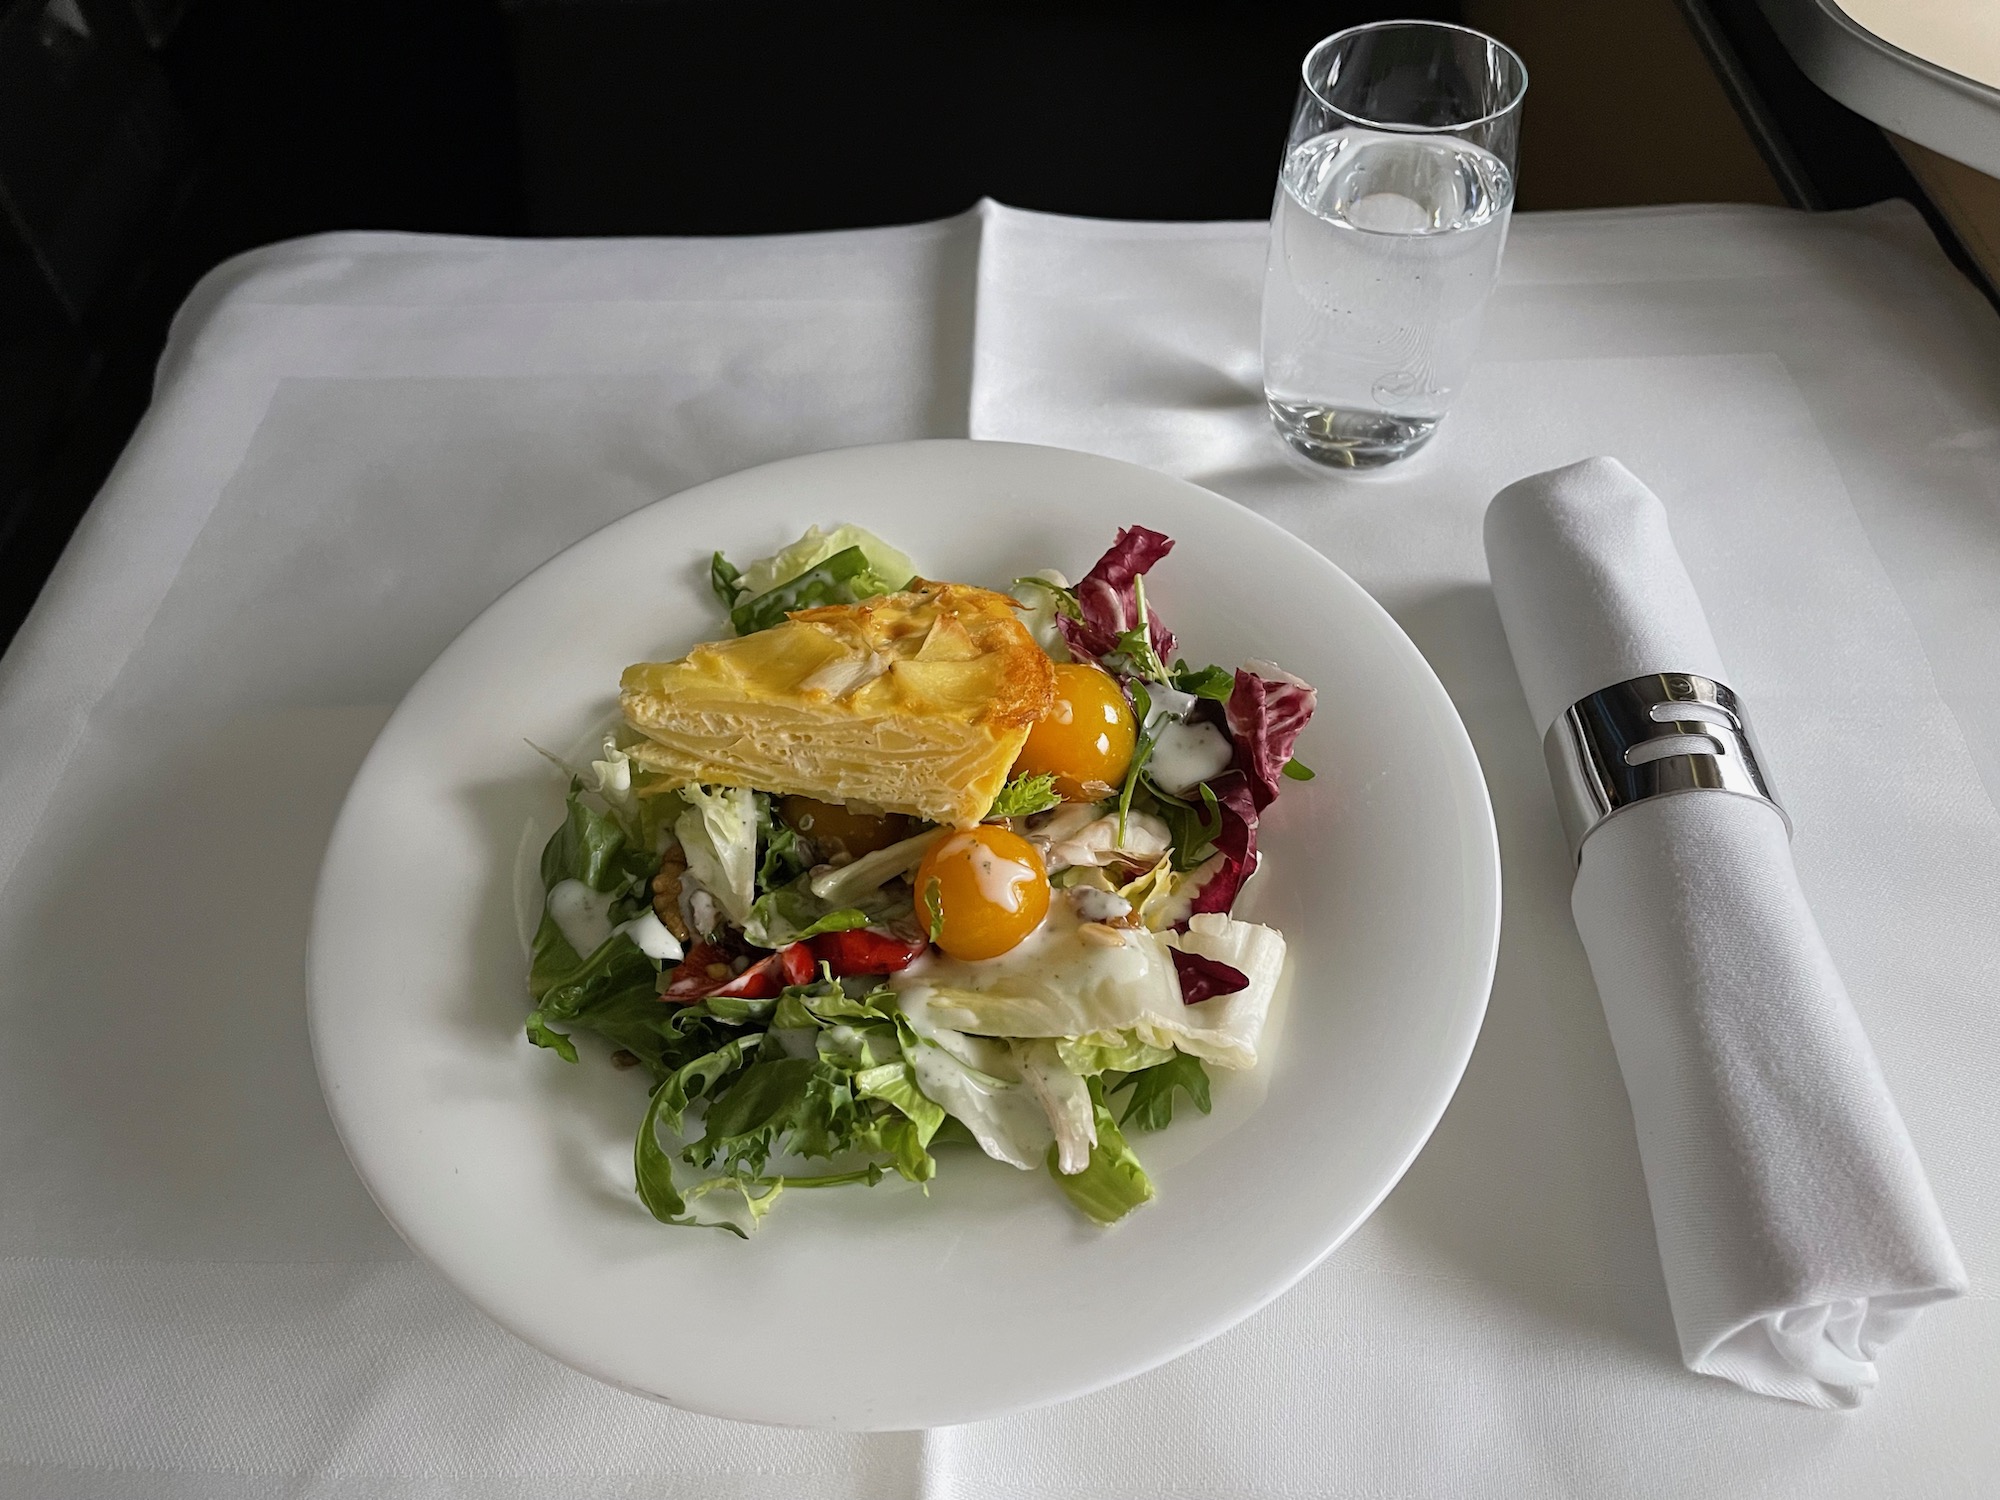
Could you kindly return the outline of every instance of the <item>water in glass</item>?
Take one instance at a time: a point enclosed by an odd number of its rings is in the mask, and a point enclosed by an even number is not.
[[[1456,137],[1341,129],[1311,138],[1289,151],[1277,191],[1263,305],[1263,362],[1271,407],[1287,440],[1317,459],[1365,467],[1399,458],[1427,441],[1467,371],[1503,249],[1513,194],[1511,174],[1499,157]]]

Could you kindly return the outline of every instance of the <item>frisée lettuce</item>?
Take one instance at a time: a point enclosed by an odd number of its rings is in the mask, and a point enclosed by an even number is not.
[[[1309,776],[1292,752],[1316,705],[1312,688],[1271,664],[1190,666],[1147,596],[1147,573],[1173,550],[1171,537],[1134,525],[1073,588],[1054,570],[1013,580],[1020,621],[1059,672],[1083,672],[1133,747],[1106,775],[1089,777],[1021,755],[976,826],[940,827],[904,811],[798,796],[799,788],[668,782],[636,729],[622,725],[567,779],[563,818],[541,849],[543,904],[528,952],[526,1040],[575,1064],[587,1038],[648,1084],[632,1151],[637,1199],[660,1222],[750,1234],[787,1192],[902,1181],[926,1192],[946,1154],[972,1150],[1020,1170],[1047,1171],[1073,1209],[1100,1226],[1116,1223],[1157,1194],[1128,1137],[1169,1128],[1178,1113],[1212,1109],[1210,1068],[1252,1069],[1285,960],[1284,937],[1230,911],[1257,864],[1257,826],[1285,781]],[[709,581],[734,633],[750,634],[822,607],[815,628],[885,616],[896,604],[842,612],[912,583],[912,559],[860,527],[837,524],[740,569],[716,552]],[[968,828],[1022,853],[973,879],[1029,878],[1045,900],[998,949],[953,949],[936,862],[963,845]]]

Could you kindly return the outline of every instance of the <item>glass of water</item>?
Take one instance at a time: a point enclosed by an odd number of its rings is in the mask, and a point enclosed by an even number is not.
[[[1513,201],[1520,111],[1528,74],[1516,53],[1481,33],[1449,24],[1399,21],[1360,26],[1328,37],[1309,52],[1274,203],[1262,312],[1262,354],[1267,402],[1278,431],[1292,447],[1318,463],[1368,469],[1401,459],[1428,442],[1468,371],[1486,301],[1495,282]]]

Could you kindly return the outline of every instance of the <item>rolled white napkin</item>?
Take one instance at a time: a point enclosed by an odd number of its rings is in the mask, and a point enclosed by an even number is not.
[[[1571,901],[1630,1098],[1667,1287],[1686,1366],[1756,1391],[1821,1407],[1853,1407],[1876,1381],[1875,1355],[1924,1305],[1961,1294],[1967,1282],[1913,1146],[1799,885],[1783,820],[1766,803],[1738,794],[1703,791],[1647,799],[1609,818],[1586,839]],[[1499,614],[1538,730],[1545,731],[1575,700],[1642,674],[1687,671],[1731,684],[1657,498],[1614,459],[1597,458],[1522,480],[1499,493],[1486,513],[1485,540]]]

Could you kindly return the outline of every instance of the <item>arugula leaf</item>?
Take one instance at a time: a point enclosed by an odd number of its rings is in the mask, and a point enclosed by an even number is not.
[[[1013,580],[1012,586],[1017,592],[1024,586],[1044,591],[1051,599],[1057,614],[1066,618],[1079,621],[1083,619],[1083,612],[1074,590],[1035,575],[1026,575]]]
[[[717,550],[712,556],[710,568],[710,587],[725,610],[733,610],[745,591],[740,571],[730,564],[721,551]]]
[[[1157,736],[1142,729],[1138,735],[1117,804],[1118,812],[1117,839],[1123,843],[1132,800],[1145,766],[1157,742]],[[1143,727],[1151,712],[1151,696],[1140,682],[1135,680],[1128,684],[1133,699],[1136,722]]]
[[[1154,640],[1150,614],[1146,601],[1143,574],[1133,578],[1136,607],[1134,614],[1136,622],[1131,628],[1117,635],[1113,648],[1102,657],[1103,665],[1118,675],[1134,679],[1142,679],[1165,685],[1170,683],[1172,676],[1160,656]]]
[[[1223,826],[1223,817],[1214,792],[1206,782],[1196,785],[1201,801],[1199,806],[1190,800],[1165,793],[1149,778],[1145,778],[1142,789],[1151,805],[1148,809],[1162,818],[1170,830],[1172,867],[1178,871],[1190,870],[1204,862],[1213,852]]]
[[[1064,1174],[1059,1169],[1059,1147],[1051,1144],[1046,1159],[1048,1170],[1075,1206],[1099,1225],[1112,1224],[1155,1196],[1155,1191],[1137,1157],[1126,1142],[1106,1105],[1098,1079],[1088,1081],[1097,1137],[1087,1166],[1080,1173]]]
[[[1172,1121],[1176,1088],[1185,1092],[1200,1113],[1207,1114],[1211,1108],[1210,1085],[1201,1061],[1192,1055],[1176,1052],[1170,1060],[1131,1074],[1120,1086],[1132,1089],[1120,1121],[1136,1130],[1153,1131],[1163,1129]]]
[[[820,606],[856,603],[889,591],[889,585],[877,574],[862,546],[856,545],[842,549],[810,569],[731,609],[731,625],[737,635],[746,635],[781,623],[790,612]]]
[[[1290,779],[1303,782],[1315,780],[1315,773],[1295,757],[1286,760],[1281,769],[1281,774]]]
[[[1179,690],[1206,699],[1226,702],[1234,689],[1234,674],[1216,665],[1211,665],[1197,670],[1189,667],[1185,660],[1177,660],[1172,676],[1172,685]]]
[[[986,820],[1029,816],[1060,805],[1062,797],[1055,787],[1056,779],[1054,773],[1024,774],[1006,783],[996,795],[986,814]]]

